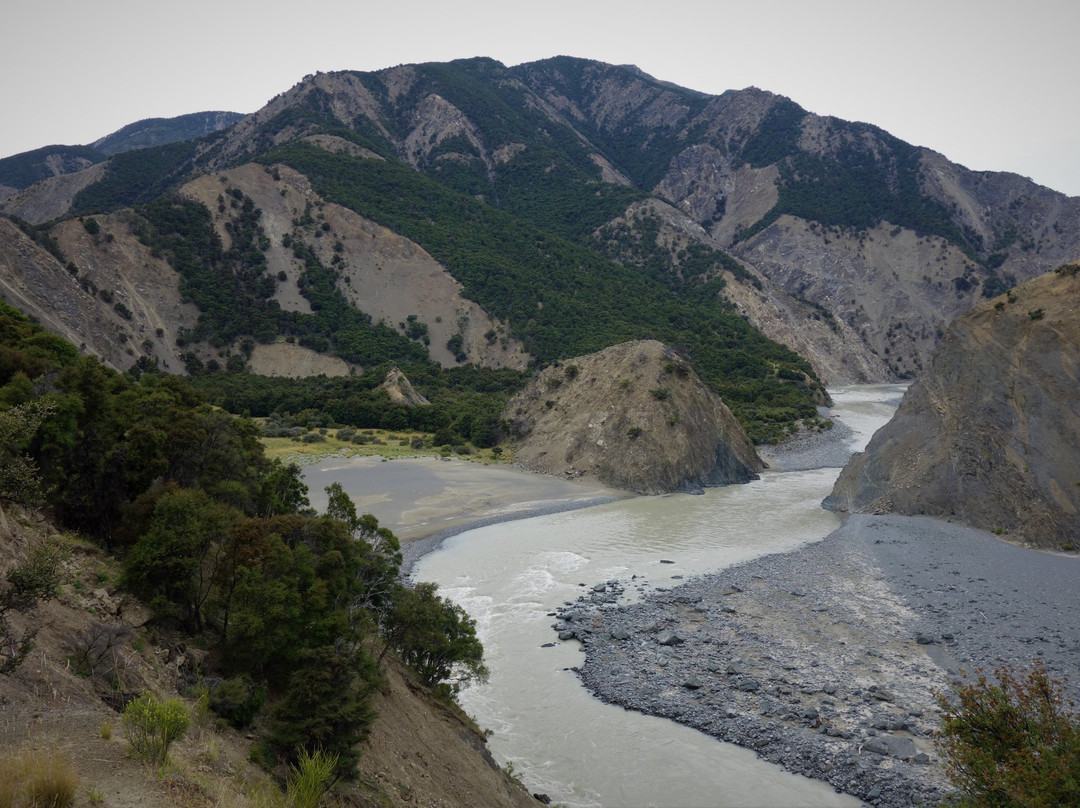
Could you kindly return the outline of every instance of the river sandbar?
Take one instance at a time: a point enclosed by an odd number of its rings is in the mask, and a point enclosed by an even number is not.
[[[337,481],[355,502],[359,513],[372,513],[383,527],[390,528],[404,545],[468,526],[504,521],[553,510],[580,507],[632,495],[587,479],[565,479],[536,474],[510,464],[485,464],[447,458],[421,457],[388,460],[368,456],[364,457],[330,457],[303,470],[312,506],[321,513],[327,505],[326,486]]]

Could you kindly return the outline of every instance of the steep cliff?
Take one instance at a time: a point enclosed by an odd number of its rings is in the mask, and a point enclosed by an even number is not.
[[[545,368],[525,389],[507,404],[502,417],[512,425],[515,459],[532,471],[569,477],[592,476],[613,487],[644,494],[699,490],[703,486],[747,482],[765,467],[741,428],[722,400],[703,385],[684,358],[657,341],[633,341]]]
[[[1040,547],[1076,547],[1080,529],[1080,264],[1071,264],[1040,277],[955,319],[922,377],[910,387],[894,418],[872,438],[865,452],[854,456],[842,473],[824,507],[842,511],[913,514],[948,517]]]

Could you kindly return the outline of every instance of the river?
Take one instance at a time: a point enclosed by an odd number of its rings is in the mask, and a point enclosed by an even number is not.
[[[597,583],[616,578],[625,583],[631,599],[651,587],[672,587],[684,578],[716,570],[765,554],[783,552],[825,537],[840,524],[836,516],[821,509],[820,502],[830,492],[839,468],[766,473],[750,484],[708,489],[705,494],[640,497],[589,508],[482,527],[454,536],[416,563],[412,578],[438,582],[441,591],[475,618],[491,673],[489,683],[464,690],[458,700],[479,726],[492,732],[488,743],[495,758],[519,775],[528,788],[566,806],[854,806],[860,803],[822,783],[793,775],[749,752],[675,723],[603,704],[584,689],[571,668],[583,661],[579,644],[556,642],[551,613]],[[891,415],[900,392],[896,386],[834,390],[832,413],[851,430],[850,447],[858,450]]]

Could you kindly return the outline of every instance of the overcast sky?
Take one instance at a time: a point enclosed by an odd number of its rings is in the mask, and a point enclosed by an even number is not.
[[[971,169],[1011,171],[1068,194],[1080,196],[1080,62],[1077,58],[1080,6],[1075,0],[786,0],[723,2],[696,0],[544,0],[334,0],[299,2],[232,0],[22,0],[4,8],[0,50],[0,158],[50,144],[85,144],[138,120],[208,110],[253,112],[311,72],[341,70],[375,70],[400,64],[489,55],[509,66],[562,54],[636,66],[659,79],[709,93],[754,86],[790,97],[810,112],[872,123],[911,143],[933,149]]]

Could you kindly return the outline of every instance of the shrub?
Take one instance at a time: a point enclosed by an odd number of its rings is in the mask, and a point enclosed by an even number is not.
[[[25,614],[33,611],[37,605],[52,598],[60,581],[60,565],[63,559],[63,550],[55,542],[47,542],[31,550],[27,561],[7,570],[5,575],[7,586],[0,584],[0,645],[5,651],[0,660],[0,674],[9,675],[19,666],[32,649],[37,631],[36,626],[24,629],[20,637],[8,620],[7,613],[13,611]]]
[[[995,670],[996,682],[989,682],[984,676],[956,683],[951,696],[940,694],[936,695],[943,712],[942,727],[937,740],[949,777],[960,793],[953,804],[970,808],[978,806],[1028,806],[1035,808],[1080,804],[1080,717],[1062,694],[1061,682],[1051,679],[1038,659],[1026,676],[1019,676],[1006,665]]]
[[[76,674],[90,677],[107,676],[117,670],[122,661],[119,651],[124,639],[130,632],[130,627],[119,625],[108,625],[94,621],[89,628],[68,638],[65,644],[68,651],[68,660]]]
[[[121,719],[136,757],[160,763],[164,763],[169,745],[183,736],[190,725],[190,715],[188,709],[177,698],[163,702],[150,694],[145,694],[126,705]]]
[[[261,708],[266,699],[266,687],[256,686],[248,674],[243,674],[223,681],[212,690],[209,697],[209,706],[215,713],[223,718],[236,729],[242,729],[250,725]]]

